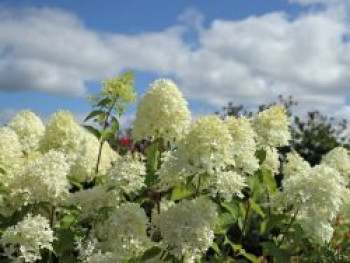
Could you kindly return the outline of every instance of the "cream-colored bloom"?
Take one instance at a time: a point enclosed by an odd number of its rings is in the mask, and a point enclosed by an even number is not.
[[[5,255],[9,258],[15,260],[22,259],[26,262],[34,263],[41,259],[40,250],[45,249],[52,250],[52,243],[54,240],[53,232],[50,227],[47,219],[39,215],[35,216],[29,215],[14,226],[7,228],[2,235],[0,243],[1,242],[5,251]]]
[[[74,205],[78,207],[80,211],[79,217],[80,219],[93,218],[99,215],[102,208],[113,208],[117,206],[120,202],[119,193],[116,191],[109,191],[103,186],[96,186],[90,189],[83,190],[70,194],[66,202],[69,205]]]
[[[104,252],[111,252],[119,257],[125,261],[131,258],[141,255],[146,249],[150,247],[151,243],[146,233],[147,229],[148,220],[144,211],[137,203],[123,203],[112,212],[107,220],[96,227],[96,235],[101,242],[99,248]]]
[[[232,156],[232,139],[225,123],[218,117],[213,115],[199,118],[192,126],[187,134],[177,144],[178,148],[167,155],[159,172],[160,185],[167,185],[176,184],[181,178],[196,174],[199,175],[205,173],[211,175],[224,168],[228,165],[234,165],[234,160]]]
[[[106,142],[103,144],[99,166],[99,174],[97,175],[95,171],[99,150],[100,144],[97,138],[92,134],[83,128],[79,127],[79,138],[81,138],[81,143],[75,155],[75,159],[68,177],[81,182],[91,180],[95,178],[100,175],[106,174],[111,167],[113,162],[117,160],[118,155],[110,146],[108,142]]]
[[[269,170],[274,173],[278,173],[279,171],[280,166],[279,155],[277,149],[273,147],[267,147],[266,149],[265,147],[266,155],[265,159],[261,165],[261,168]]]
[[[54,205],[62,203],[68,195],[69,185],[67,177],[70,167],[63,153],[52,150],[48,152],[28,162],[28,163],[13,181],[10,186],[11,192],[11,196],[15,199],[20,199],[23,205],[41,202],[48,202]]]
[[[216,216],[217,216],[214,204],[209,200],[202,197],[191,200],[184,200],[177,204],[170,207],[164,212],[160,214],[154,215],[154,223],[160,230],[163,244],[163,249],[168,251],[179,259],[184,257],[190,262],[201,257],[202,254],[206,252],[213,242],[214,237],[213,226]]]
[[[255,140],[256,138],[256,134],[251,125],[250,120],[245,117],[235,118],[237,117],[228,117],[226,121],[228,128],[233,140],[233,145],[232,150],[235,162],[237,167],[248,173],[252,173],[259,168],[259,162],[255,156],[256,148],[256,144]]]
[[[136,140],[140,140],[147,136],[151,136],[155,138],[159,138],[161,137],[167,141],[172,142],[180,138],[189,126],[190,122],[190,112],[187,103],[175,83],[168,79],[159,79],[151,84],[150,88],[142,99],[138,106],[135,121],[133,125],[133,138]]]
[[[291,134],[290,134],[288,117],[286,113],[286,109],[281,105],[271,106],[270,108],[259,113],[253,120],[253,126],[257,135],[257,142],[259,147],[263,148],[267,146],[271,146],[276,147],[288,145],[291,138]]]
[[[66,111],[60,111],[53,114],[46,125],[45,133],[39,143],[41,152],[47,152],[52,149],[63,151],[67,154],[77,153],[80,146],[82,142],[82,139],[79,125],[75,121],[73,116],[70,112]]]
[[[44,133],[45,127],[41,120],[37,115],[30,111],[24,110],[16,115],[9,123],[8,126],[16,132],[18,136],[24,152],[28,154],[37,149],[39,141]]]
[[[7,127],[1,127],[0,130],[0,167],[6,171],[6,176],[0,172],[0,182],[6,186],[8,185],[9,181],[13,177],[13,173],[20,168],[23,161],[22,158],[23,157],[22,148],[18,136],[15,131]]]
[[[222,172],[218,172],[213,179],[213,187],[212,191],[215,196],[218,192],[226,201],[231,201],[234,195],[243,198],[243,196],[242,191],[245,186],[246,188],[246,178],[236,172],[232,171],[226,171]]]
[[[121,191],[127,194],[133,193],[139,190],[145,186],[145,182],[146,168],[141,156],[127,154],[117,160],[112,168],[108,171],[107,178],[107,183],[109,186]]]
[[[283,181],[283,191],[272,197],[272,203],[278,207],[284,207],[293,206],[292,214],[297,213],[297,220],[303,228],[306,234],[314,240],[322,244],[329,241],[332,232],[330,223],[336,216],[342,207],[344,200],[343,194],[346,186],[345,179],[334,169],[325,165],[318,165],[303,172],[293,173],[289,176],[285,177]],[[319,228],[309,228],[312,224],[319,226]]]
[[[301,173],[307,173],[309,172],[311,168],[310,164],[303,159],[298,153],[294,152],[287,154],[287,159],[286,163],[283,164],[283,173],[285,178],[288,177],[300,174]]]
[[[348,150],[342,147],[337,147],[333,149],[323,157],[322,162],[323,163],[335,169],[345,178],[350,181],[350,156]]]

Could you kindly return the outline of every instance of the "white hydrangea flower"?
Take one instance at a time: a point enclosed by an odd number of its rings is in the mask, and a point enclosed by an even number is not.
[[[261,168],[264,169],[272,171],[274,173],[278,173],[279,171],[280,166],[279,155],[277,149],[273,147],[267,147],[266,149],[265,147],[266,157],[262,164],[261,163]]]
[[[24,152],[28,154],[34,151],[38,148],[39,141],[44,133],[45,127],[40,118],[34,113],[28,110],[24,110],[17,114],[7,125],[16,132],[18,136]]]
[[[226,121],[228,128],[233,140],[233,147],[232,149],[236,166],[237,167],[242,169],[246,172],[250,174],[254,172],[259,168],[259,164],[258,160],[255,156],[256,148],[256,141],[255,143],[256,134],[251,125],[250,120],[245,117],[238,117],[240,118],[232,117],[228,117]]]
[[[334,169],[325,165],[318,165],[303,172],[294,173],[290,176],[285,177],[283,181],[283,191],[272,197],[272,203],[278,207],[286,207],[292,205],[293,207],[292,214],[297,213],[297,220],[301,225],[306,233],[312,238],[322,243],[330,241],[328,239],[330,231],[328,225],[336,216],[339,211],[340,210],[344,200],[343,194],[346,187],[345,179]],[[314,232],[314,228],[307,227],[311,224],[316,224],[323,227]],[[327,232],[323,233],[322,234],[322,229]],[[325,238],[322,240],[319,238]]]
[[[349,180],[350,180],[350,156],[348,150],[342,147],[336,147],[328,153],[322,158],[322,163],[323,163],[335,169],[343,176]]]
[[[108,171],[107,178],[107,184],[110,186],[122,191],[127,194],[133,193],[139,190],[145,186],[145,182],[146,168],[141,156],[127,154],[117,160],[112,168]]]
[[[80,213],[79,218],[84,219],[97,216],[102,208],[107,207],[112,208],[110,207],[115,207],[120,203],[119,193],[115,191],[107,191],[106,187],[102,186],[96,186],[90,189],[83,190],[70,194],[66,202],[68,206],[69,205],[75,205],[80,209]]]
[[[11,196],[22,199],[23,205],[30,203],[33,204],[39,202],[48,202],[54,205],[61,203],[65,200],[68,195],[69,183],[67,177],[70,167],[63,152],[52,150],[28,162],[21,172],[11,184]]]
[[[232,139],[226,124],[217,116],[206,116],[198,119],[192,126],[189,131],[178,143],[178,148],[171,153],[170,156],[167,156],[159,172],[159,177],[162,184],[171,184],[169,173],[176,176],[172,176],[175,184],[179,180],[178,176],[187,176],[195,174],[204,174],[202,173],[212,174],[228,165],[234,165],[234,160],[231,153],[232,145]]]
[[[292,152],[287,155],[287,160],[283,165],[283,173],[285,178],[288,177],[300,174],[301,173],[309,172],[309,171],[311,168],[310,164],[302,158],[299,154],[295,152]]]
[[[188,104],[174,82],[168,79],[158,79],[152,84],[139,104],[138,107],[135,121],[133,125],[133,138],[136,140],[140,140],[147,136],[152,136],[155,138],[163,138],[167,141],[172,142],[180,138],[189,126],[190,122],[190,112],[188,108]]]
[[[5,185],[9,184],[8,180],[10,180],[12,176],[13,172],[20,168],[23,160],[22,159],[23,156],[22,149],[18,136],[15,131],[7,127],[1,127],[0,130],[0,167],[6,171],[6,175],[0,174],[0,182]]]
[[[278,147],[288,145],[291,138],[289,127],[289,122],[286,110],[283,105],[275,105],[266,110],[259,113],[253,120],[253,126],[257,135],[257,143],[260,148],[264,148],[268,146]]]
[[[243,198],[244,196],[241,191],[243,190],[243,188],[247,186],[246,182],[246,178],[243,176],[234,171],[224,171],[222,172],[218,172],[216,175],[213,183],[214,187],[212,190],[212,192],[215,196],[218,192],[226,201],[231,201],[234,194],[240,198]]]
[[[139,256],[147,249],[149,248],[152,243],[147,236],[147,229],[148,219],[143,209],[137,203],[123,203],[112,212],[107,220],[96,227],[96,235],[100,241],[100,249],[104,252],[111,252],[117,255],[125,261],[131,258]]]
[[[39,143],[40,147],[39,147],[42,152],[46,152],[52,149],[59,150],[65,152],[66,154],[77,153],[80,146],[82,142],[82,138],[79,125],[75,121],[73,116],[70,112],[66,111],[60,111],[53,114],[46,125],[46,128],[44,134]]]
[[[106,174],[108,170],[112,165],[113,161],[114,161],[118,158],[118,154],[111,148],[108,142],[104,142],[102,149],[99,167],[99,173],[100,174],[96,175],[95,171],[98,155],[100,144],[97,138],[92,134],[83,128],[79,127],[81,142],[79,149],[77,151],[76,158],[69,174],[69,178],[73,179],[80,182],[91,180],[100,175]]]
[[[36,216],[28,215],[23,220],[17,223],[17,225],[7,228],[3,233],[0,241],[4,248],[5,254],[8,258],[15,260],[19,258],[23,259],[25,262],[29,262],[33,263],[41,259],[40,249],[45,249],[52,250],[52,243],[54,240],[53,232],[50,227],[49,223],[47,219],[39,215]]]
[[[179,259],[184,257],[190,262],[199,258],[211,245],[214,238],[213,226],[217,214],[214,204],[207,199],[202,197],[192,200],[184,200],[177,204],[169,208],[163,213],[154,215],[153,220],[155,224],[160,230],[164,249],[169,251],[172,254]]]

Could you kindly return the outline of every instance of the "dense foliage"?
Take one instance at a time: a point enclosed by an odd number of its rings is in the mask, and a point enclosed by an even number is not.
[[[0,231],[1,262],[84,262],[88,263],[121,262],[349,262],[350,248],[350,158],[348,150],[338,143],[328,147],[317,162],[309,162],[307,153],[300,154],[294,145],[296,131],[291,124],[287,109],[282,103],[263,108],[256,114],[230,114],[223,119],[216,115],[204,116],[192,122],[187,103],[175,83],[167,79],[155,80],[139,103],[131,137],[119,138],[118,154],[110,145],[119,133],[119,120],[128,104],[134,102],[136,98],[133,87],[133,74],[128,72],[118,77],[105,81],[101,92],[90,99],[94,109],[85,119],[90,125],[80,126],[69,112],[61,111],[53,114],[45,125],[35,113],[22,111],[5,126],[0,128]],[[298,129],[301,134],[306,134],[305,130]]]

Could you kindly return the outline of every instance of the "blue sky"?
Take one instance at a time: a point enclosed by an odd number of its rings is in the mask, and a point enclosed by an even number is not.
[[[79,119],[90,110],[86,96],[97,91],[102,79],[113,76],[127,69],[133,69],[136,73],[136,89],[141,96],[150,82],[159,77],[171,77],[176,81],[188,100],[195,115],[214,112],[229,101],[254,106],[274,99],[279,94],[292,95],[301,102],[301,110],[317,108],[345,118],[350,118],[350,93],[347,84],[350,79],[350,46],[342,40],[348,35],[348,6],[337,0],[248,0],[192,1],[187,0],[165,1],[141,1],[45,0],[0,0],[0,121],[4,121],[19,110],[29,108],[46,118],[53,112],[62,109],[72,110]],[[128,110],[126,119],[130,120],[135,110],[135,105]]]

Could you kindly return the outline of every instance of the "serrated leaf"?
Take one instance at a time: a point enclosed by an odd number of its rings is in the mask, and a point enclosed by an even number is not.
[[[84,120],[85,123],[88,120],[97,116],[102,116],[106,114],[103,110],[97,109],[99,110],[94,110],[88,114],[88,115]]]
[[[260,206],[260,205],[255,202],[251,199],[249,199],[249,203],[252,210],[258,214],[263,218],[265,218],[265,216],[266,216],[264,212]]]

